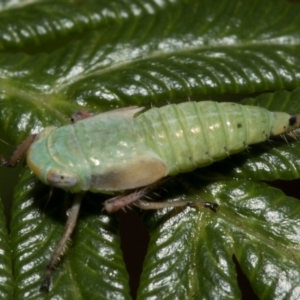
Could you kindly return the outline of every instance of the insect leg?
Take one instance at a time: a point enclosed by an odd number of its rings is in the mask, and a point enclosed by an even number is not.
[[[26,152],[29,147],[33,142],[36,136],[35,134],[28,136],[15,150],[12,154],[11,156],[7,161],[1,154],[0,157],[0,164],[3,166],[11,167],[15,167],[16,165],[22,157]]]
[[[109,213],[113,213],[127,206],[144,197],[149,193],[156,189],[156,188],[164,183],[170,179],[168,178],[164,178],[166,179],[161,180],[150,185],[146,187],[124,195],[119,195],[115,197],[109,199],[104,202],[104,209]]]
[[[136,206],[144,210],[153,210],[166,208],[171,207],[201,207],[208,208],[215,212],[216,212],[217,208],[218,208],[218,204],[209,202],[195,201],[189,201],[181,200],[183,201],[165,202],[150,202],[143,200],[138,200],[133,204]]]
[[[84,193],[77,193],[76,195],[75,193],[75,198],[73,203],[69,211],[68,219],[67,220],[66,224],[65,231],[58,244],[52,254],[49,262],[47,266],[45,277],[41,286],[40,287],[40,291],[44,292],[48,292],[49,290],[51,279],[52,274],[59,259],[59,258],[66,247],[68,241],[76,225],[78,215],[81,203],[84,196]]]
[[[121,195],[111,198],[108,200],[104,202],[104,209],[109,213],[113,213],[119,210],[124,207],[125,207],[138,200],[142,197],[146,195],[146,189],[141,189],[141,190],[133,192],[129,194],[125,195]]]
[[[82,120],[86,118],[88,118],[94,115],[93,113],[86,111],[76,111],[71,117],[71,119],[70,117],[72,123],[76,123],[78,121]]]
[[[156,182],[155,184],[131,193],[126,195],[121,195],[111,198],[104,203],[104,208],[107,212],[112,213],[116,212],[120,209],[132,204],[144,210],[150,210],[161,209],[171,207],[203,207],[208,208],[215,212],[218,207],[218,204],[209,202],[201,201],[186,201],[186,200],[170,202],[156,202],[148,201],[141,199],[144,197],[158,185]]]

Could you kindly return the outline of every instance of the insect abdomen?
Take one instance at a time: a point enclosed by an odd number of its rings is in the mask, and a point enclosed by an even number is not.
[[[157,153],[166,163],[170,170],[169,175],[174,175],[180,172],[187,172],[199,167],[208,165],[215,161],[220,160],[226,157],[230,154],[242,151],[248,147],[248,145],[261,142],[267,140],[274,130],[273,126],[280,126],[284,127],[288,126],[290,115],[282,113],[274,113],[262,108],[251,106],[245,106],[233,103],[220,103],[209,101],[201,102],[188,102],[175,105],[169,105],[159,108],[153,108],[140,115],[134,120],[136,129],[144,140],[148,147]],[[282,133],[281,129],[275,128],[277,132]]]

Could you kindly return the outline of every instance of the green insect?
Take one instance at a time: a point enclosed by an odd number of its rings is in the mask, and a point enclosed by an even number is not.
[[[118,195],[105,202],[105,209],[111,213],[131,203],[144,209],[192,205],[191,203],[183,201],[164,203],[147,202],[141,199],[155,183],[167,176],[173,176],[182,172],[188,172],[225,158],[230,154],[241,152],[250,145],[268,140],[272,136],[288,133],[300,126],[300,115],[291,115],[279,112],[271,112],[263,108],[232,103],[218,103],[210,101],[202,102],[189,102],[152,109],[142,113],[143,108],[133,107],[119,109],[96,115],[86,112],[77,112],[72,117],[73,123],[59,128],[48,127],[38,134],[30,136],[16,150],[8,161],[1,157],[2,165],[13,167],[27,150],[27,164],[42,182],[53,187],[57,187],[75,194],[75,199],[70,211],[64,235],[52,255],[41,290],[48,291],[53,270],[75,226],[81,202],[85,191]],[[201,205],[215,209],[217,205],[205,202]],[[132,193],[124,194],[129,189]]]

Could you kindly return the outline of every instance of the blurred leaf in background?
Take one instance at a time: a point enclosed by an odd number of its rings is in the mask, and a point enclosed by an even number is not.
[[[300,112],[300,5],[281,0],[116,0],[44,1],[0,0],[0,122],[1,138],[15,146],[31,133],[36,133],[46,126],[68,124],[70,115],[77,110],[89,110],[96,113],[130,105],[159,106],[176,102],[209,100],[230,101],[261,106],[275,111]],[[72,241],[55,271],[50,292],[42,295],[39,290],[47,262],[64,229],[66,213],[72,199],[61,191],[55,190],[49,202],[49,188],[38,181],[26,166],[21,166],[22,173],[14,190],[12,208],[8,217],[0,216],[0,297],[5,299],[131,299],[239,299],[243,295],[236,276],[237,268],[241,270],[251,285],[253,295],[261,299],[300,299],[300,208],[299,201],[270,186],[266,181],[299,179],[300,165],[300,141],[279,139],[252,147],[248,150],[209,167],[175,177],[166,184],[159,200],[164,201],[204,199],[221,205],[217,213],[204,209],[168,209],[140,214],[150,232],[150,240],[138,291],[129,289],[129,280],[121,250],[117,216],[102,213],[102,202],[108,196],[87,194]],[[11,171],[2,168],[0,186],[1,197],[6,199],[7,181]],[[11,218],[8,235],[6,227],[6,218]],[[2,154],[11,151],[3,144]]]

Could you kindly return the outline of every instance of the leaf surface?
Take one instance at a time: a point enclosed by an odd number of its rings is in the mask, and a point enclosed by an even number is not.
[[[7,229],[6,219],[4,214],[2,201],[0,204],[0,297],[3,299],[10,299],[13,294],[13,288],[12,265],[12,259],[10,251],[9,238],[8,234]]]
[[[42,1],[0,0],[0,136],[15,146],[30,133],[36,133],[46,126],[69,124],[69,117],[75,110],[106,111],[114,108],[135,105],[148,107],[192,100],[236,101],[262,94],[252,99],[241,102],[292,113],[300,112],[299,101],[300,48],[299,44],[300,6],[282,1],[252,0],[226,1],[192,0],[115,0],[103,2],[95,0],[69,1]],[[151,239],[138,294],[139,300],[162,294],[165,300],[177,296],[213,299],[237,299],[241,294],[236,278],[236,261],[245,274],[256,294],[262,299],[297,299],[299,277],[298,246],[298,201],[256,181],[299,178],[299,142],[292,139],[279,139],[262,145],[252,146],[249,150],[191,174],[182,175],[169,184],[169,193],[158,200],[189,199],[193,201],[202,199],[220,204],[217,213],[201,208],[193,208],[166,210],[142,215],[150,229]],[[48,295],[39,293],[38,289],[52,250],[62,234],[70,201],[63,192],[55,191],[49,201],[49,189],[44,186],[25,168],[15,190],[10,229],[13,273],[7,261],[3,264],[7,280],[5,294],[9,298],[12,290],[16,299],[130,299],[127,275],[119,246],[117,217],[101,213],[102,203],[108,196],[87,195],[72,240],[54,274],[51,290]],[[1,170],[0,188],[1,194],[6,187],[7,171]],[[3,228],[4,254],[8,252],[9,241]]]
[[[178,182],[169,186],[169,192],[175,199],[179,190],[181,199],[192,201],[199,201],[199,196],[206,201],[217,202],[220,206],[216,213],[205,209],[185,209],[181,211],[170,210],[156,213],[148,219],[148,225],[151,230],[151,239],[145,262],[139,293],[139,299],[150,299],[154,297],[191,299],[195,298],[208,299],[238,299],[242,297],[236,278],[236,270],[235,259],[251,283],[252,287],[259,299],[298,299],[300,274],[299,240],[300,226],[299,218],[300,210],[298,200],[287,197],[280,191],[266,185],[244,180],[220,180],[213,183],[203,183],[203,177],[199,176],[200,172],[196,172],[183,178],[180,187]],[[197,197],[195,189],[191,194],[189,185],[196,186],[198,190]]]

